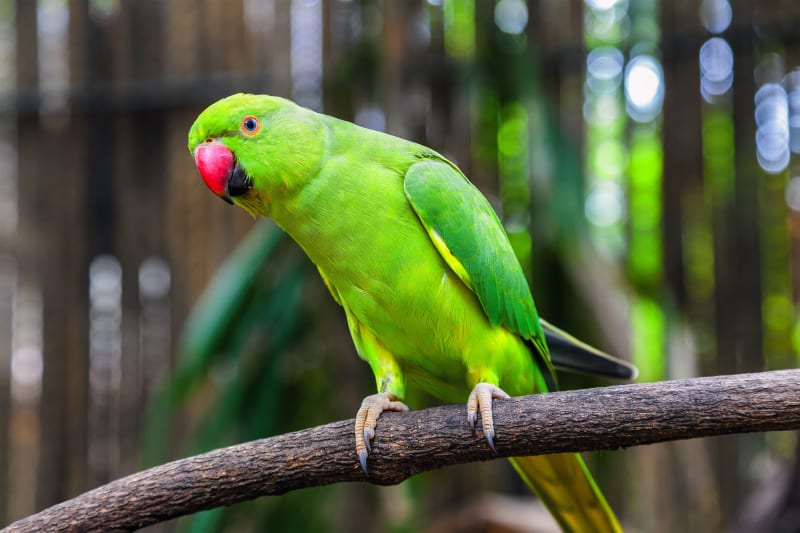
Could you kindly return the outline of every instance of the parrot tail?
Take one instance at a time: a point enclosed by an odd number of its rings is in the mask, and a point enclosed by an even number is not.
[[[517,457],[509,459],[515,469],[529,487],[540,499],[566,533],[619,533],[623,531],[617,519],[581,458],[578,454],[565,453],[548,455],[524,457]]]

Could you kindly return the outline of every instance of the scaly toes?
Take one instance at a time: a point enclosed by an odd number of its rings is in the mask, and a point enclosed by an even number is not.
[[[374,437],[377,420],[383,411],[408,411],[408,407],[400,401],[394,394],[388,393],[379,393],[365,397],[356,415],[355,426],[355,438],[356,450],[362,470],[367,474],[367,458],[371,450],[371,442]]]
[[[494,438],[495,434],[494,429],[492,409],[492,401],[495,399],[503,399],[511,397],[497,386],[487,383],[477,383],[468,397],[467,406],[468,421],[470,428],[474,431],[477,418],[477,412],[480,411],[484,435],[490,448],[497,454],[494,443]]]

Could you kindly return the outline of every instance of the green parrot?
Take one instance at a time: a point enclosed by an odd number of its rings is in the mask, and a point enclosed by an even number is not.
[[[317,268],[335,300],[343,308],[357,352],[371,367],[379,393],[365,397],[356,415],[355,450],[364,472],[378,417],[386,410],[404,411],[407,385],[419,388],[446,402],[467,402],[467,422],[474,428],[480,411],[483,432],[489,446],[495,449],[492,400],[554,389],[556,381],[553,362],[570,369],[631,379],[636,368],[587,346],[540,320],[526,279],[505,232],[490,204],[455,165],[430,148],[302,108],[289,100],[265,95],[238,94],[219,100],[201,113],[191,128],[187,144],[205,183],[214,194],[256,216],[270,217],[300,245]],[[510,459],[517,471],[548,508],[565,531],[584,532],[621,531],[620,525],[579,455],[561,454]],[[551,363],[548,341],[556,349]]]

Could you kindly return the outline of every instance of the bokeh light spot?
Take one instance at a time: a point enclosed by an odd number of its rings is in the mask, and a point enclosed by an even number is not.
[[[607,227],[619,223],[622,219],[624,210],[623,205],[623,193],[620,187],[615,183],[608,181],[604,181],[599,183],[588,195],[585,202],[585,214],[588,220],[594,225],[600,227]]]
[[[718,37],[714,37],[705,42],[701,48],[699,54],[701,77],[701,94],[706,101],[713,103],[716,98],[728,92],[732,85],[734,60],[732,49],[726,40]]]
[[[800,176],[796,176],[788,181],[785,191],[785,196],[786,202],[789,208],[794,211],[800,213]]]
[[[587,57],[587,83],[592,91],[596,93],[605,93],[612,92],[621,84],[624,61],[624,57],[622,53],[618,48],[611,46],[605,46],[594,49],[590,51]]]
[[[526,4],[521,0],[501,0],[496,4],[494,12],[495,22],[497,26],[502,32],[515,35],[520,34],[525,30],[528,22],[528,9]]]
[[[623,3],[623,0],[586,0],[586,5],[593,10],[600,11],[605,11],[613,8]]]
[[[649,122],[656,118],[660,112],[663,101],[664,92],[663,81],[663,74],[660,64],[654,57],[647,55],[639,55],[632,59],[627,66],[625,74],[625,91],[627,102],[627,110],[632,119],[639,122]]]
[[[700,18],[703,25],[709,32],[718,34],[726,30],[730,25],[732,18],[732,9],[728,0],[704,0],[700,7]]]
[[[755,96],[756,146],[759,165],[768,173],[781,173],[788,165],[790,160],[788,102],[786,91],[778,83],[765,83],[757,92]]]
[[[612,138],[601,141],[593,151],[594,155],[592,159],[593,167],[598,174],[599,179],[619,179],[624,173],[628,163],[628,151],[624,144],[618,139]]]

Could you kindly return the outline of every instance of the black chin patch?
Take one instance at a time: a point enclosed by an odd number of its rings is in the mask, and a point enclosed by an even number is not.
[[[238,163],[236,163],[228,182],[228,194],[232,197],[240,196],[248,192],[252,187],[252,182]]]

